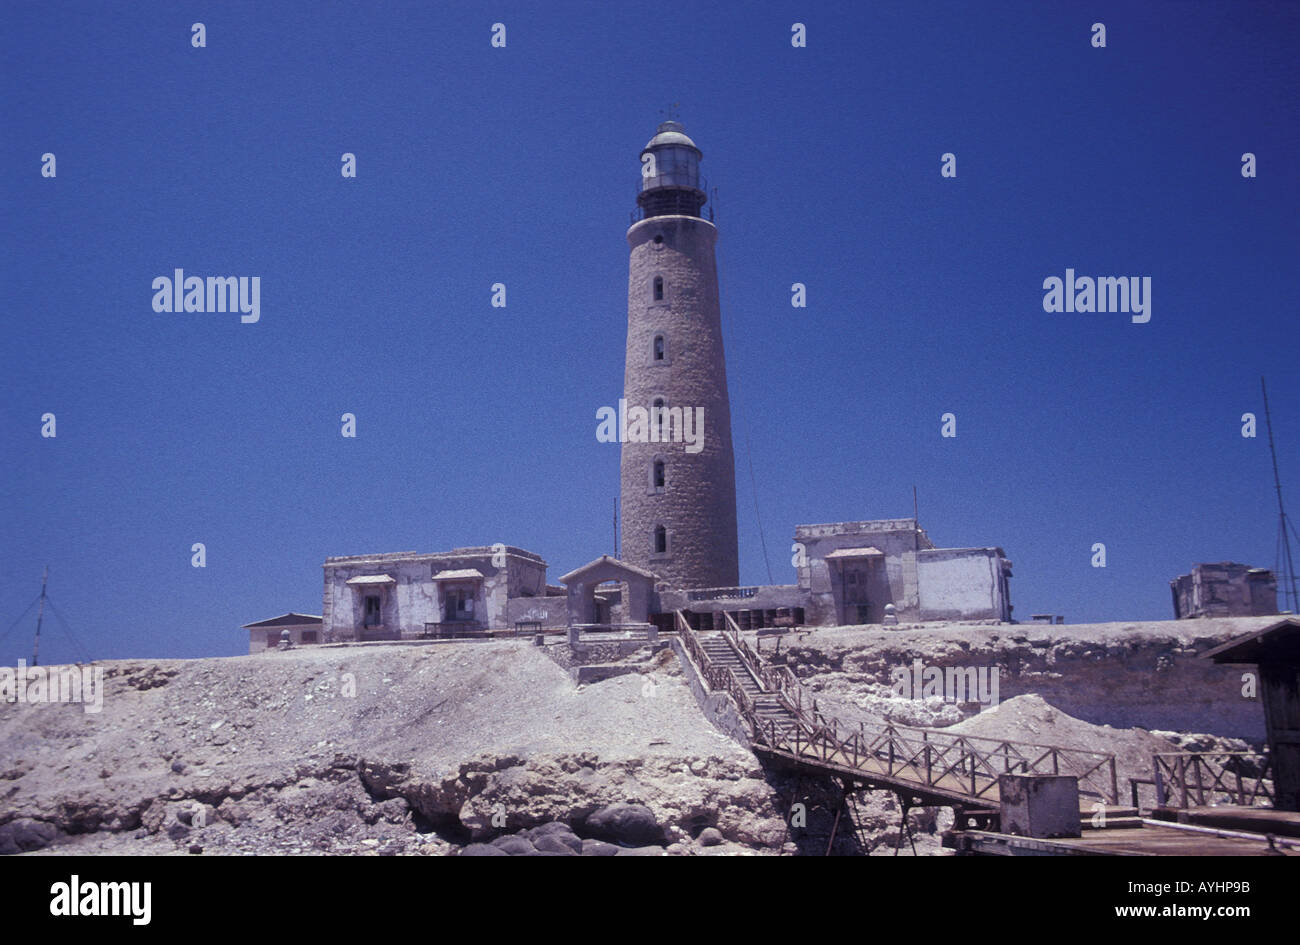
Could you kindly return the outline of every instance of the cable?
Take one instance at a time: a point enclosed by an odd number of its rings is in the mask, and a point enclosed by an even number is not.
[[[40,599],[39,593],[23,612],[3,634],[0,634],[0,641],[2,641],[26,618],[33,606],[37,604]]]
[[[52,613],[57,617],[64,629],[72,640],[78,652],[84,657],[83,662],[94,662],[90,659],[88,650],[82,645],[79,639],[72,631],[66,620],[62,614],[47,597],[47,603]]]
[[[767,572],[770,585],[775,583],[773,578],[758,504],[755,475],[752,460],[752,450],[750,442],[748,420],[746,414],[745,427],[746,451],[751,480],[751,494],[753,499],[756,519]]]

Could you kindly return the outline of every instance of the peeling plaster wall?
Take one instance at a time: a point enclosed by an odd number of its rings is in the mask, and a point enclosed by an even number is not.
[[[917,556],[917,567],[919,598],[919,620],[1002,619],[1007,615],[1001,580],[1003,558],[997,549],[982,548],[978,549],[937,549],[920,552]]]
[[[796,567],[799,585],[809,596],[806,612],[807,624],[827,626],[858,621],[850,594],[856,585],[842,586],[841,566],[826,556],[841,549],[875,547],[884,557],[876,557],[866,572],[870,619],[879,623],[885,604],[893,604],[901,620],[989,619],[1006,620],[1011,616],[1008,582],[1002,571],[1003,556],[1000,548],[938,549],[912,518],[796,526],[795,542],[802,547],[803,564]]]
[[[401,561],[396,560],[375,564],[358,564],[350,566],[327,566],[325,571],[326,623],[324,628],[327,642],[357,639],[363,618],[364,598],[368,593],[379,593],[382,601],[381,612],[384,627],[394,635],[421,632],[425,621],[436,620],[437,598],[431,579],[430,565],[427,560],[410,559]],[[385,573],[397,582],[391,585],[378,585],[360,590],[346,583],[352,578]]]
[[[510,598],[507,607],[507,620],[509,627],[513,628],[518,621],[537,621],[546,628],[567,626],[568,618],[567,596],[563,597],[524,597]]]
[[[824,625],[838,623],[838,604],[842,596],[838,568],[825,558],[830,552],[846,548],[874,547],[885,554],[885,562],[870,590],[880,609],[887,603],[893,603],[901,616],[913,615],[918,607],[916,560],[915,550],[934,547],[923,529],[918,528],[913,518],[860,522],[844,522],[796,527],[795,541],[804,547],[805,566],[797,567],[799,585],[808,589],[811,596],[808,615],[809,622]]]
[[[435,582],[432,577],[439,572],[473,569],[485,576],[476,585],[474,618],[493,630],[514,627],[509,617],[509,599],[526,591],[545,592],[546,563],[530,553],[507,547],[505,553],[489,548],[432,554],[403,553],[328,559],[324,567],[323,637],[326,643],[358,639],[362,623],[365,593],[346,583],[354,577],[379,574],[391,576],[397,583],[374,588],[382,597],[381,614],[386,637],[420,637],[427,623],[443,622],[444,598],[439,585],[453,586],[451,582]],[[492,565],[504,553],[506,562],[499,567]]]

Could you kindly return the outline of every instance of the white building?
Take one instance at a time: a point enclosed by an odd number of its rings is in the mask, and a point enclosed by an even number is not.
[[[410,639],[475,635],[514,628],[515,622],[526,621],[543,626],[563,626],[565,610],[564,591],[546,586],[546,562],[537,554],[500,544],[489,547],[458,548],[448,552],[423,554],[411,552],[326,558],[324,569],[323,634],[325,642]]]
[[[276,648],[283,636],[283,631],[288,630],[290,642],[296,645],[321,643],[322,617],[291,612],[280,616],[244,625],[242,629],[249,631],[249,654]]]

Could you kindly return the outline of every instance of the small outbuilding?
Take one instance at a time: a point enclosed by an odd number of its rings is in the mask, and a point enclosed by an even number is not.
[[[283,631],[288,630],[291,642],[296,645],[308,645],[320,643],[323,617],[291,612],[279,616],[244,625],[242,629],[249,631],[249,654],[256,653],[269,649],[275,649],[282,638]]]
[[[1272,571],[1233,562],[1195,564],[1189,574],[1182,575],[1170,582],[1175,619],[1208,617],[1272,615],[1277,613],[1276,578]]]
[[[610,556],[604,555],[560,577],[567,590],[569,624],[647,623],[658,577],[653,573]],[[620,588],[616,604],[612,606],[598,599],[597,588],[606,583],[617,583]]]
[[[1264,709],[1266,731],[1271,755],[1275,795],[1274,807],[1278,810],[1300,811],[1300,618],[1287,618],[1256,632],[1238,637],[1208,651],[1201,656],[1221,664],[1253,664],[1259,669],[1259,696]]]

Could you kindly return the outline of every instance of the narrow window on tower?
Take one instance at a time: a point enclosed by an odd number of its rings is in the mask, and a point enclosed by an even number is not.
[[[654,529],[654,548],[656,554],[667,554],[667,535],[665,526],[659,525]]]
[[[662,276],[655,276],[653,282],[653,301],[662,301],[664,298],[664,284]]]
[[[653,340],[652,349],[652,359],[656,362],[661,362],[665,361],[666,355],[666,342],[663,335],[656,335]]]
[[[665,400],[661,397],[653,399],[651,414],[651,423],[655,429],[655,439],[659,442],[666,442],[668,431],[667,427],[668,413]]]
[[[653,486],[656,492],[661,492],[664,490],[666,481],[665,468],[665,464],[663,460],[655,460],[653,464],[652,480]]]

